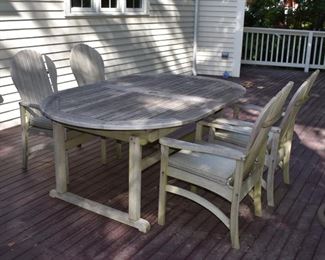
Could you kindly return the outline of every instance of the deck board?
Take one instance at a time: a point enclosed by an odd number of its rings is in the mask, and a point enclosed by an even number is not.
[[[143,234],[132,228],[66,203],[49,197],[47,192],[55,186],[53,154],[50,150],[41,151],[30,160],[29,170],[23,173],[21,169],[20,127],[16,127],[0,131],[0,259],[50,259],[54,258],[67,259],[195,259],[276,259],[325,259],[325,232],[318,222],[317,211],[320,204],[325,202],[325,73],[322,72],[313,89],[311,99],[302,109],[297,119],[290,168],[292,184],[288,186],[282,183],[280,174],[276,175],[275,208],[267,207],[263,195],[263,214],[261,218],[254,217],[252,203],[249,198],[245,198],[240,207],[240,231],[241,250],[231,250],[228,231],[225,226],[210,213],[194,203],[173,195],[168,197],[166,225],[162,227],[157,224],[159,163],[143,172],[142,195],[142,216],[150,221],[152,228],[149,233]],[[122,160],[118,160],[115,153],[115,143],[111,140],[107,143],[109,157],[107,165],[101,165],[100,158],[99,139],[69,153],[71,191],[89,198],[125,210],[128,202],[128,158],[128,147],[124,143]],[[241,78],[233,80],[244,85],[247,89],[246,99],[251,103],[263,105],[282,87],[291,79],[295,82],[294,90],[298,87],[308,75],[301,71],[248,66],[243,68]],[[228,213],[230,208],[220,199],[204,191],[200,191],[210,198]],[[35,144],[39,142],[40,137],[32,137],[31,142]],[[253,115],[241,114],[241,118],[252,119]],[[144,152],[151,153],[150,147]]]

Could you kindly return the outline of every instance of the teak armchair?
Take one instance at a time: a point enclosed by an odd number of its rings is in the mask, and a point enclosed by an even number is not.
[[[39,54],[38,52],[31,50],[22,50],[15,55],[12,61],[10,70],[12,79],[21,97],[20,109],[22,132],[23,155],[22,158],[22,168],[26,170],[28,167],[28,157],[34,152],[46,148],[52,148],[53,145],[40,144],[33,146],[29,146],[29,135],[31,134],[53,136],[52,121],[43,116],[40,110],[40,104],[46,97],[57,92],[57,75],[56,68],[52,60],[48,56]],[[80,133],[73,131],[69,131],[65,134],[67,139],[77,137]],[[83,139],[79,142],[82,143]]]
[[[21,97],[20,110],[22,131],[23,153],[22,168],[27,170],[28,164],[28,158],[31,153],[46,147],[43,145],[29,147],[28,141],[30,133],[43,134],[47,136],[52,136],[52,122],[46,118],[41,114],[40,105],[43,99],[52,94],[57,92],[57,74],[55,66],[51,59],[45,55],[43,55],[31,50],[22,50],[15,55],[11,64],[11,77]]]
[[[310,90],[314,83],[319,73],[318,69],[302,84],[290,100],[279,126],[273,126],[270,131],[265,160],[265,164],[268,170],[266,182],[263,186],[267,189],[267,200],[269,206],[274,206],[274,176],[277,166],[281,167],[283,171],[283,179],[286,184],[290,184],[289,171],[289,165],[294,127],[295,121],[298,113],[303,104],[309,99]],[[238,145],[242,147],[246,145],[249,135],[252,130],[252,123],[235,119],[231,120],[223,119],[216,119],[210,122],[204,121],[199,122],[197,128],[210,127],[209,136],[209,140],[218,143],[230,143]],[[253,105],[245,105],[238,108],[245,110],[261,110],[260,107]],[[236,113],[234,117],[238,117]]]
[[[104,63],[102,58],[100,54],[93,48],[85,44],[80,44],[73,45],[70,55],[70,63],[72,71],[74,75],[79,86],[87,85],[90,84],[100,82],[105,80]]]
[[[100,82],[105,80],[105,72],[104,63],[102,58],[98,51],[91,47],[85,44],[80,43],[73,46],[70,56],[70,63],[72,71],[74,75],[79,86],[81,86],[95,83]],[[104,153],[106,150],[106,141],[103,137],[101,141],[102,149],[102,160],[106,160],[106,153]],[[122,146],[120,141],[117,141],[117,154],[118,158],[121,158],[121,154]]]
[[[234,248],[239,248],[239,234],[238,225],[239,203],[249,193],[253,197],[256,215],[261,216],[261,185],[266,145],[270,128],[281,116],[282,106],[293,84],[290,84],[275,96],[264,108],[254,125],[247,144],[245,148],[235,147],[232,148],[210,143],[193,143],[167,138],[160,138],[161,150],[161,163],[158,220],[159,225],[165,224],[166,192],[173,193],[187,198],[196,202],[209,210],[221,220],[230,230],[231,243]],[[168,184],[168,176],[206,189],[221,196],[231,203],[231,208],[230,219],[220,209],[204,198],[195,193],[175,185]],[[169,148],[180,150],[173,155],[169,155]]]

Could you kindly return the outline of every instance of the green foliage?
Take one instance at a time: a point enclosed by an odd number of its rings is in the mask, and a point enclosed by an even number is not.
[[[318,30],[325,30],[325,0],[296,0],[297,8],[285,8],[285,1],[279,0],[251,0],[248,1],[245,19],[245,26],[256,27],[279,28],[301,29]]]

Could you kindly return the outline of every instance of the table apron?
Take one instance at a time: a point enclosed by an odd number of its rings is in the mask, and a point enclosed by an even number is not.
[[[111,131],[113,130],[98,130],[83,128],[62,124],[60,123],[62,125],[66,128],[75,130],[81,132],[85,134],[83,137],[86,138],[90,138],[89,135],[95,135],[103,137],[106,137],[122,141],[129,142],[130,137],[132,136],[139,137],[140,139],[140,144],[143,146],[149,143],[152,143],[169,134],[172,133],[181,128],[182,127],[176,127],[159,129],[149,130],[120,130],[122,131],[117,130]],[[78,138],[82,138],[79,134]]]

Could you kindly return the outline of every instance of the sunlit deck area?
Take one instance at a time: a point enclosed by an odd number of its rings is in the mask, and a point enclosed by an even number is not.
[[[53,152],[46,150],[40,151],[30,159],[28,171],[23,172],[21,168],[21,145],[20,126],[0,131],[0,259],[194,259],[325,259],[325,229],[318,223],[317,210],[325,200],[325,73],[321,72],[311,92],[311,98],[302,108],[296,121],[292,155],[290,163],[291,185],[284,185],[280,174],[276,174],[275,208],[267,207],[263,195],[263,217],[254,217],[252,201],[248,197],[240,204],[240,250],[231,249],[228,229],[212,214],[193,202],[177,196],[170,195],[167,206],[166,226],[158,226],[157,221],[159,178],[159,163],[144,171],[142,181],[142,217],[151,222],[151,229],[146,235],[133,228],[56,199],[50,197],[49,192],[55,185]],[[128,203],[128,145],[123,142],[122,159],[117,159],[115,141],[108,140],[108,164],[102,165],[100,159],[99,139],[69,152],[70,181],[69,189],[76,194],[127,211]],[[240,79],[231,79],[247,87],[246,102],[263,105],[289,81],[295,81],[295,91],[309,75],[301,70],[278,69],[248,66],[242,68]],[[217,204],[222,205],[226,213],[230,210],[227,204],[216,196],[203,190],[199,190]],[[30,139],[33,144],[52,139],[36,136]],[[241,118],[251,119],[252,115],[241,114]],[[151,153],[154,147],[144,149],[144,153]]]

